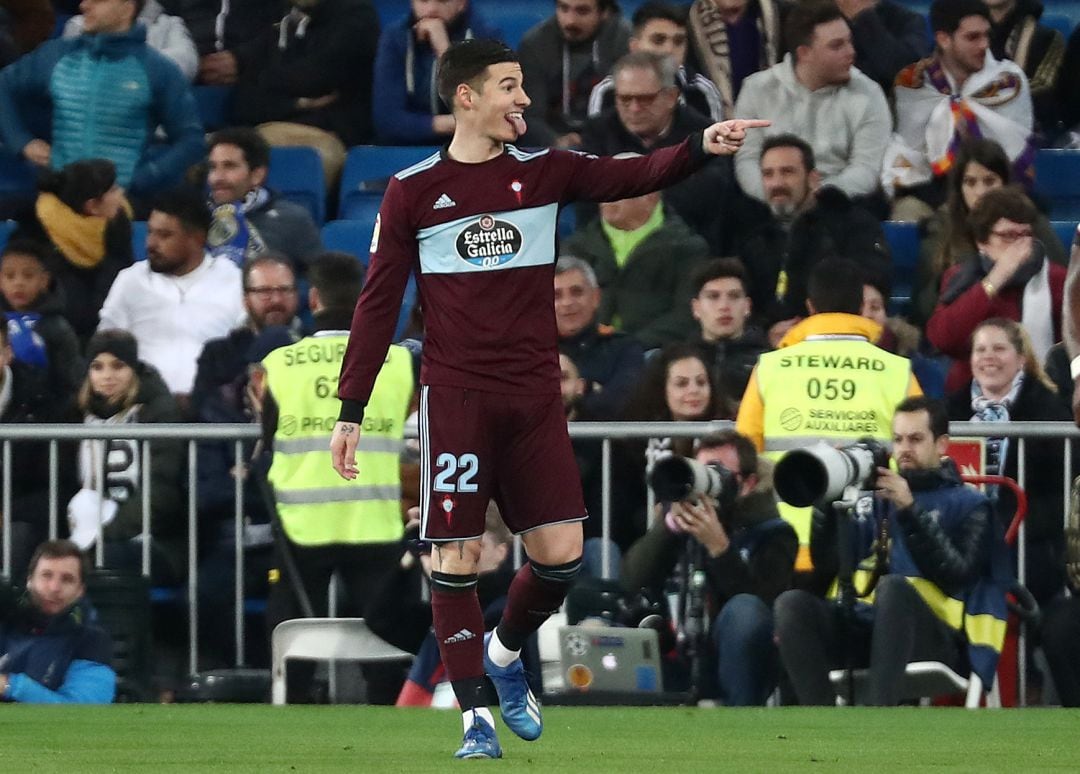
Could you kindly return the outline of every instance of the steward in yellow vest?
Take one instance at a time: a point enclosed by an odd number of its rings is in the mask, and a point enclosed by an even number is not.
[[[761,355],[743,395],[736,421],[736,430],[750,439],[765,458],[774,462],[791,449],[803,448],[821,440],[838,447],[868,436],[888,444],[892,437],[891,426],[895,406],[907,396],[922,394],[908,359],[883,350],[875,345],[882,331],[878,323],[858,315],[862,298],[862,277],[855,263],[827,260],[818,264],[810,276],[808,306],[812,315],[790,328],[775,351]],[[812,569],[809,551],[811,509],[780,504],[781,515],[795,527],[801,546],[795,569],[803,573]]]
[[[329,445],[340,406],[336,386],[348,340],[353,309],[362,287],[362,267],[352,255],[326,252],[311,263],[308,274],[312,285],[308,302],[314,314],[316,333],[265,356],[264,439],[272,453],[269,477],[283,534],[276,542],[275,569],[271,571],[267,618],[271,630],[280,621],[305,615],[327,615],[327,587],[335,571],[344,583],[347,599],[337,613],[361,616],[374,591],[398,566],[404,529],[401,508],[401,456],[404,429],[414,389],[412,355],[401,346],[390,346],[365,411],[358,454],[361,459],[360,475],[354,480],[344,480],[332,470]]]

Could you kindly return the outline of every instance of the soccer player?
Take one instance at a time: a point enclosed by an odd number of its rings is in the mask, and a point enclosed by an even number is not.
[[[484,673],[493,678],[503,720],[520,738],[535,740],[543,730],[539,705],[527,685],[519,657],[521,645],[560,605],[580,566],[585,508],[560,396],[553,295],[556,223],[559,208],[577,199],[619,200],[668,186],[698,169],[710,156],[735,153],[749,128],[768,125],[766,121],[734,120],[715,124],[684,142],[643,157],[616,160],[551,149],[527,152],[510,145],[527,130],[522,111],[531,103],[522,86],[522,70],[513,51],[496,41],[470,40],[453,45],[441,60],[437,88],[457,119],[450,145],[391,178],[375,225],[366,284],[358,303],[337,389],[343,405],[330,442],[334,468],[345,478],[354,479],[365,405],[391,340],[409,273],[416,271],[426,319],[420,400],[422,538],[433,543],[431,580],[434,627],[448,675],[463,713],[465,736],[457,758],[498,758],[502,755],[485,695]],[[504,615],[495,632],[485,636],[475,585],[488,499],[494,498],[509,529],[521,535],[529,559],[512,582]]]

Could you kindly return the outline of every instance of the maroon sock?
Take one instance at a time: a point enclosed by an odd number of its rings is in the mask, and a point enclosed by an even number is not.
[[[447,675],[453,686],[461,709],[466,710],[478,706],[488,706],[483,689],[483,641],[484,627],[483,618],[475,586],[465,589],[445,590],[433,584],[431,598],[434,630]]]
[[[559,607],[565,598],[571,581],[581,564],[580,560],[557,566],[535,565],[531,562],[524,564],[517,572],[511,584],[502,618],[497,628],[498,638],[508,650],[520,650],[528,636],[537,630]]]

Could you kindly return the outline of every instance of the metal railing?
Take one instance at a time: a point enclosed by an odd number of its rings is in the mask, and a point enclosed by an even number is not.
[[[187,443],[188,479],[187,505],[188,527],[188,569],[186,591],[189,622],[189,665],[192,673],[198,670],[198,442],[203,441],[233,441],[234,466],[238,471],[245,466],[244,442],[260,438],[261,428],[250,424],[29,425],[0,425],[0,448],[3,495],[0,505],[3,518],[2,573],[10,579],[11,559],[11,534],[12,444],[29,441],[48,443],[49,511],[49,538],[55,538],[59,531],[60,508],[58,482],[59,443],[89,440],[129,440],[137,442],[141,450],[140,473],[143,536],[151,535],[151,464],[153,442],[180,440]],[[613,441],[654,437],[693,438],[734,427],[731,421],[703,422],[575,422],[568,425],[571,439],[601,441],[602,473],[601,534],[606,538],[612,534],[611,491],[612,447]],[[955,422],[950,424],[951,435],[971,437],[1004,437],[1017,439],[1018,482],[1023,488],[1026,480],[1025,445],[1028,439],[1060,439],[1063,444],[1063,523],[1067,521],[1071,482],[1072,446],[1068,441],[1080,439],[1080,431],[1070,422],[1021,422],[1001,423]],[[244,664],[244,478],[236,475],[234,489],[235,576],[234,583],[236,662]],[[1026,579],[1025,532],[1021,526],[1018,541],[1018,576],[1022,583]],[[610,541],[603,540],[601,559],[604,577],[611,577]],[[150,539],[142,539],[142,574],[150,575]],[[95,564],[100,568],[104,563],[101,527],[95,547]],[[1020,648],[1020,679],[1024,679],[1024,652]],[[104,476],[97,477],[99,495],[104,493]],[[415,426],[406,429],[406,437],[416,438]],[[515,551],[520,561],[520,544]]]

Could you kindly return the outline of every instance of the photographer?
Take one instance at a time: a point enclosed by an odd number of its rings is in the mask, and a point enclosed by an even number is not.
[[[643,587],[659,593],[681,562],[691,561],[694,566],[681,574],[685,577],[703,569],[705,576],[705,607],[715,614],[709,639],[699,650],[717,679],[720,695],[726,705],[763,705],[776,682],[776,663],[771,606],[778,594],[791,587],[798,542],[794,529],[778,515],[772,490],[759,487],[757,454],[748,438],[728,430],[702,438],[694,455],[697,462],[721,467],[731,472],[734,484],[717,499],[704,494],[694,494],[680,502],[674,502],[665,517],[654,522],[646,534],[633,544],[624,559],[621,578],[625,589],[633,592]],[[685,615],[682,626],[691,623]]]
[[[969,665],[988,688],[992,683],[1005,633],[1006,593],[1011,580],[1004,542],[985,495],[963,483],[952,461],[943,457],[948,444],[948,420],[942,403],[923,397],[908,398],[897,406],[893,420],[893,455],[900,473],[878,466],[873,507],[866,512],[858,505],[852,518],[857,555],[885,565],[872,597],[857,600],[850,615],[834,600],[824,600],[800,589],[786,592],[776,600],[775,610],[778,651],[801,705],[834,705],[836,698],[828,670],[843,666],[870,667],[869,702],[887,707],[899,703],[906,665],[913,661],[940,661],[963,674]],[[843,518],[830,508],[814,512],[811,545],[815,567],[834,570],[839,567],[838,538]],[[860,568],[851,580],[861,590],[865,572]],[[878,547],[888,545],[887,556],[871,556]]]
[[[66,540],[42,542],[31,559],[25,595],[16,600],[8,587],[0,591],[0,653],[4,653],[0,667],[0,700],[23,703],[112,703],[115,694],[116,674],[111,666],[112,644],[109,635],[92,622],[96,616],[84,593],[88,562],[76,544]]]

